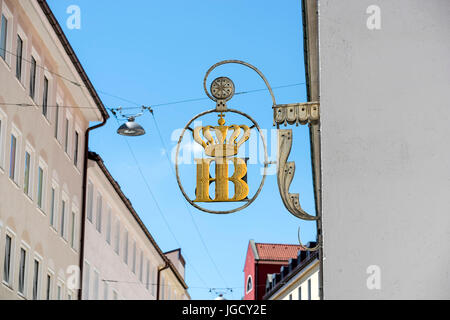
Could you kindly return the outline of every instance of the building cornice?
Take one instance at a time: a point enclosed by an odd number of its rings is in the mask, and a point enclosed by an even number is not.
[[[50,8],[46,0],[36,0],[46,17],[49,23],[52,27],[61,44],[72,63],[79,75],[92,98],[97,106],[102,115],[104,119],[108,119],[109,115],[98,94],[92,84],[79,60],[74,51],[57,20]]]

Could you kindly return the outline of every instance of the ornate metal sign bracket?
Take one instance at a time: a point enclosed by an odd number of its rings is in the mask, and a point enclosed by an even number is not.
[[[300,202],[300,198],[299,194],[290,193],[290,187],[294,177],[295,171],[295,162],[287,162],[292,149],[293,135],[292,129],[279,129],[280,125],[314,125],[318,125],[320,119],[319,102],[310,102],[308,103],[300,103],[281,105],[276,105],[273,107],[274,113],[274,124],[278,129],[278,144],[277,179],[280,194],[283,202],[287,210],[297,218],[308,221],[316,221],[320,220],[320,215],[312,216],[302,209]],[[317,236],[317,245],[313,248],[309,248],[303,245],[300,238],[300,229],[299,232],[299,244],[307,251],[318,251],[321,247],[321,235]]]
[[[292,149],[293,133],[291,129],[280,129],[281,125],[308,125],[314,128],[318,128],[320,120],[320,106],[318,102],[286,104],[277,104],[271,86],[261,71],[254,66],[246,62],[238,60],[224,60],[213,65],[206,73],[203,84],[206,95],[212,100],[216,102],[216,108],[202,113],[191,119],[184,129],[178,141],[175,166],[178,184],[183,195],[190,204],[200,210],[215,214],[226,214],[239,211],[247,207],[254,201],[261,191],[265,180],[269,163],[268,158],[266,142],[259,126],[251,117],[243,112],[227,108],[227,102],[234,96],[235,88],[233,83],[228,77],[220,77],[214,80],[209,92],[207,86],[207,80],[212,71],[218,67],[227,64],[239,64],[249,68],[256,72],[265,83],[272,99],[274,123],[278,130],[277,182],[282,200],[284,205],[289,212],[298,218],[307,221],[315,221],[319,223],[321,219],[320,210],[316,216],[311,215],[302,209],[300,202],[300,196],[289,191],[295,172],[295,162],[287,162]],[[236,209],[221,211],[210,210],[199,206],[198,202],[227,201],[236,202],[234,198],[230,199],[221,196],[211,200],[206,191],[204,196],[194,200],[190,199],[181,184],[178,165],[178,157],[182,140],[187,129],[193,132],[194,140],[205,148],[205,153],[217,160],[220,154],[235,156],[240,145],[249,139],[244,133],[244,140],[235,141],[237,136],[233,134],[231,143],[225,140],[227,130],[234,128],[235,132],[242,129],[246,131],[247,127],[242,125],[225,126],[224,113],[228,112],[240,114],[252,122],[257,130],[263,142],[265,155],[264,172],[260,186],[253,197],[248,199],[247,203]],[[219,113],[219,126],[213,126],[191,129],[190,125],[197,119],[211,113]],[[211,180],[209,169],[197,174],[197,196],[201,194],[199,190],[206,190]],[[313,249],[302,246],[299,233],[299,244],[307,251],[316,251],[321,248],[322,238],[318,227],[317,244]],[[211,137],[210,130],[214,130],[221,138],[218,144]],[[200,133],[206,136],[206,140],[202,141]],[[224,181],[229,178],[225,177],[219,177]],[[199,187],[206,183],[206,187]],[[197,168],[203,169],[203,165]]]

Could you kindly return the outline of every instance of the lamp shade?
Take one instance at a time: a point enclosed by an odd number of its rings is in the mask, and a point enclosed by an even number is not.
[[[137,123],[135,121],[132,117],[125,124],[121,125],[117,131],[118,135],[129,136],[140,136],[145,135],[145,131],[143,127]]]

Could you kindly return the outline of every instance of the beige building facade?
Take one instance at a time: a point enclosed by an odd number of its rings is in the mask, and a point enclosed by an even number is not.
[[[81,232],[83,168],[85,149],[85,136],[90,122],[98,122],[107,119],[107,113],[45,1],[35,0],[0,0],[1,20],[0,63],[0,286],[0,299],[77,299],[77,278],[82,237]]]
[[[163,253],[116,182],[112,177],[99,155],[90,152],[88,168],[85,255],[83,278],[83,299],[90,300],[183,300],[190,299],[184,279],[185,262],[179,249],[167,253]]]

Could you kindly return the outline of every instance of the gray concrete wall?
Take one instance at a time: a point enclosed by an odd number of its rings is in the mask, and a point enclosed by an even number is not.
[[[323,216],[324,248],[324,299],[357,298],[365,299],[420,298],[450,298],[450,64],[450,0],[344,0],[319,0],[320,70],[322,126]],[[366,26],[368,5],[378,5],[381,10],[381,30],[369,30]],[[369,290],[366,284],[368,277],[367,268],[372,265],[379,266],[381,274],[381,290]]]

